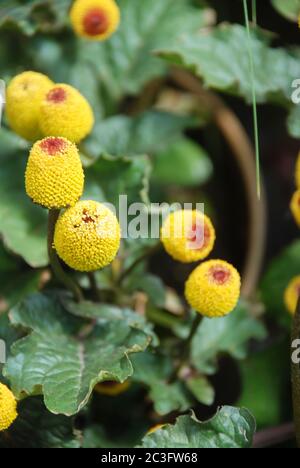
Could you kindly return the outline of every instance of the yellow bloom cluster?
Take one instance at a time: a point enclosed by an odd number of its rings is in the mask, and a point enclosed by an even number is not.
[[[70,12],[70,17],[72,25],[77,35],[91,40],[100,41],[107,39],[117,30],[120,22],[120,11],[118,6],[114,0],[75,0]]]
[[[35,141],[40,138],[47,136],[57,136],[64,137],[75,143],[79,143],[83,139],[91,132],[94,124],[94,117],[92,109],[90,105],[87,101],[76,89],[71,86],[63,84],[55,85],[47,76],[34,72],[29,71],[16,76],[10,83],[7,90],[7,95],[6,110],[8,121],[11,127],[17,134],[30,141]]]
[[[42,135],[39,125],[39,116],[41,103],[47,93],[54,84],[48,77],[39,73],[29,71],[16,76],[10,83],[7,88],[6,105],[6,113],[9,124],[15,133],[30,141],[34,141],[43,136]]]
[[[194,270],[186,282],[185,291],[186,299],[190,306],[202,315],[210,317],[221,317],[233,311],[237,304],[240,295],[241,281],[240,276],[236,269],[231,265],[221,260],[212,260],[203,263]],[[174,259],[184,263],[188,263],[203,260],[212,252],[215,242],[216,236],[214,227],[209,217],[198,211],[184,210],[179,210],[169,215],[165,220],[161,230],[161,240],[167,253]]]
[[[61,136],[66,138],[75,143],[78,143],[86,137],[92,130],[94,123],[94,117],[92,109],[88,102],[76,89],[69,85],[63,84],[57,84],[50,89],[42,101],[40,111],[39,122],[43,135],[48,136]]]
[[[296,313],[296,309],[297,305],[300,295],[300,275],[295,277],[290,281],[290,282],[285,291],[284,296],[284,302],[287,309],[292,316]]]
[[[12,392],[5,385],[0,383],[0,432],[5,430],[9,428],[16,419],[17,417],[17,403],[15,398]]]
[[[74,144],[64,138],[58,137],[48,137],[35,143],[30,153],[26,169],[25,180],[26,192],[33,202],[41,205],[49,209],[59,209],[74,205],[82,195],[84,183],[84,174],[78,150]]]
[[[120,246],[121,230],[117,219],[110,209],[104,205],[94,201],[80,201],[73,207],[65,211],[59,219],[56,225],[54,240],[54,246],[59,256],[67,265],[76,270],[84,272],[92,271],[103,268],[111,263],[117,254]]]
[[[161,240],[167,253],[174,259],[184,263],[196,262],[205,258],[210,254],[214,246],[216,237],[214,228],[211,221],[207,216],[196,210],[179,210],[169,215],[164,222],[161,232]]]
[[[108,396],[117,396],[125,392],[129,389],[130,385],[130,380],[127,380],[123,383],[111,381],[105,382],[100,383],[95,386],[94,391],[97,393]]]
[[[185,294],[187,300],[191,307],[201,314],[208,317],[221,317],[230,313],[236,306],[239,299],[241,283],[240,275],[234,267],[225,261],[219,260],[212,260],[201,264],[193,271],[186,283]]]

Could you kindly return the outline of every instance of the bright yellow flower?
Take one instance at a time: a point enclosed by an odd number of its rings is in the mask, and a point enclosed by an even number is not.
[[[120,239],[121,235],[119,223],[116,217],[109,208],[104,205],[94,201],[82,201],[77,203],[74,207],[67,210],[59,219],[56,225],[54,240],[55,249],[62,260],[73,269],[84,272],[97,270],[103,268],[111,263],[116,256],[120,246]]]
[[[47,93],[54,84],[48,77],[39,73],[29,71],[16,76],[10,83],[7,89],[6,102],[6,112],[9,124],[13,131],[22,137],[30,141],[34,141],[42,136],[39,126],[39,115],[41,103]]]
[[[194,262],[205,259],[211,252],[214,246],[216,237],[214,228],[211,221],[207,216],[200,212],[195,210],[179,210],[169,215],[164,222],[161,232],[161,240],[167,253],[174,259],[184,263]]]
[[[294,218],[298,226],[300,227],[300,190],[297,190],[293,195],[290,205],[290,208]]]
[[[126,381],[122,383],[111,381],[103,382],[96,385],[94,389],[97,393],[108,396],[117,396],[125,392],[129,389],[130,385],[130,381],[126,379]]]
[[[295,277],[291,280],[284,293],[284,302],[286,307],[290,314],[294,315],[296,313],[296,309],[300,294],[300,275]]]
[[[94,124],[94,117],[92,108],[86,99],[80,94],[78,90],[69,85],[63,84],[57,84],[49,90],[41,104],[39,123],[44,136],[59,136],[64,137],[73,142],[78,143],[90,133]]]
[[[120,11],[118,6],[114,0],[75,0],[70,13],[70,17],[72,25],[77,35],[91,40],[100,41],[107,39],[117,30],[120,22]]]
[[[30,153],[27,165],[25,177],[26,192],[33,202],[41,205],[49,209],[58,209],[73,206],[78,200],[82,194],[84,185],[84,174],[78,150],[74,144],[64,138],[53,137],[49,137],[35,143]]]
[[[17,403],[15,398],[12,392],[8,388],[8,387],[0,383],[0,432],[5,430],[9,428],[16,419],[18,415],[17,414]]]
[[[221,260],[211,260],[200,265],[193,271],[186,283],[185,294],[187,300],[191,307],[201,314],[208,317],[219,317],[227,315],[234,310],[238,302],[240,294],[241,281],[239,273],[233,266],[226,262]]]

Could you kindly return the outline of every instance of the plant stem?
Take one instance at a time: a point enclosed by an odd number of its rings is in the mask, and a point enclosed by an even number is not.
[[[252,21],[255,26],[257,26],[257,9],[256,0],[252,0]]]
[[[55,226],[59,216],[61,210],[51,209],[48,216],[48,254],[51,267],[54,273],[58,280],[62,282],[73,294],[75,301],[79,302],[83,300],[83,296],[82,292],[80,288],[76,283],[63,269],[60,262],[53,245]]]
[[[294,416],[296,435],[298,446],[300,449],[300,368],[299,364],[292,362],[292,382],[293,396]],[[292,336],[292,344],[296,340],[300,340],[300,302],[299,300],[293,323]]]
[[[159,249],[160,245],[159,243],[158,243],[153,246],[144,252],[121,274],[117,282],[118,285],[120,286],[124,281],[136,268],[141,262],[145,260]]]
[[[188,358],[189,358],[190,352],[191,343],[198,328],[200,324],[203,319],[203,316],[197,313],[197,314],[192,324],[188,337],[185,339],[180,347],[180,356],[181,354],[180,360],[177,366],[176,366],[169,379],[169,383],[173,383],[176,379],[181,368],[185,365]]]

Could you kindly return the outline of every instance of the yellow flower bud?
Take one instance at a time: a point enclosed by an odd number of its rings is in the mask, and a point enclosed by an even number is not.
[[[109,208],[104,205],[94,201],[82,201],[66,211],[59,219],[56,225],[54,240],[54,246],[59,256],[67,265],[76,270],[85,272],[97,270],[103,268],[111,263],[116,256],[120,246],[120,239],[121,235],[119,223],[116,217]]]
[[[12,392],[5,385],[0,383],[0,432],[5,430],[9,428],[16,419],[17,417],[17,403],[15,398]]]
[[[291,201],[290,206],[291,211],[296,222],[299,227],[300,227],[300,190],[297,190],[294,194]]]
[[[72,206],[76,203],[82,194],[84,185],[84,175],[79,153],[75,145],[64,138],[53,137],[49,137],[35,143],[30,153],[26,169],[25,180],[26,192],[33,202],[41,205],[49,209],[59,209]]]
[[[94,124],[94,117],[92,108],[86,99],[76,89],[69,85],[63,84],[57,84],[48,91],[41,104],[39,123],[44,136],[59,136],[64,137],[73,142],[78,143],[90,133]]]
[[[47,76],[39,73],[29,71],[16,76],[10,83],[7,88],[6,103],[6,113],[9,124],[13,131],[22,137],[30,141],[34,141],[42,136],[39,125],[39,116],[41,103],[47,93],[54,84]]]
[[[164,222],[161,231],[161,240],[167,253],[174,259],[184,263],[194,262],[205,259],[211,252],[214,246],[216,237],[214,228],[211,221],[207,216],[200,212],[195,210],[181,210],[170,214]]]
[[[70,17],[73,28],[78,36],[87,38],[91,40],[100,41],[109,38],[118,28],[120,21],[120,11],[118,6],[114,0],[75,0],[70,13]]]
[[[126,380],[125,382],[121,383],[113,381],[109,381],[100,383],[95,386],[94,391],[97,393],[108,396],[117,396],[125,392],[129,389],[130,385],[130,381]]]
[[[290,314],[293,315],[296,313],[296,309],[300,294],[300,275],[295,277],[291,280],[284,293],[284,302],[287,309]]]
[[[226,262],[221,260],[211,260],[200,265],[193,271],[186,283],[185,294],[187,300],[191,307],[201,314],[208,317],[219,317],[227,315],[234,310],[238,302],[240,294],[241,281],[239,273],[233,266]]]

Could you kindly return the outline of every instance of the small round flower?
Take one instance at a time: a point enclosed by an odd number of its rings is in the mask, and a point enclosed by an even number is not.
[[[290,206],[291,211],[296,222],[299,227],[300,227],[300,190],[297,190],[294,194],[291,201]]]
[[[16,419],[17,417],[17,403],[15,398],[12,392],[5,385],[0,383],[0,432],[5,430],[9,428]]]
[[[13,131],[22,137],[30,141],[34,141],[42,136],[39,125],[39,119],[40,105],[46,94],[54,84],[47,76],[39,73],[29,71],[18,75],[11,81],[7,88],[6,101],[6,113],[9,124]]]
[[[186,298],[191,307],[201,314],[208,317],[221,317],[226,315],[233,311],[237,304],[240,296],[241,281],[239,273],[233,266],[226,262],[221,260],[212,260],[207,262],[203,263],[194,270],[186,282],[185,293]]]
[[[205,259],[211,252],[214,246],[216,237],[214,228],[210,219],[202,213],[196,210],[179,210],[169,215],[164,222],[161,231],[161,240],[167,253],[173,258],[183,263],[189,263],[199,261]]]
[[[59,136],[64,137],[73,142],[78,143],[86,137],[92,130],[94,123],[94,117],[92,108],[86,99],[80,94],[78,90],[69,85],[63,84],[57,84],[48,91],[41,104],[39,119],[40,128],[44,136]]]
[[[49,209],[59,209],[72,206],[76,203],[82,194],[84,185],[84,174],[78,150],[74,144],[64,138],[59,137],[49,137],[35,143],[31,150],[28,161],[26,170],[25,179],[26,192],[33,202],[41,205]]]
[[[114,381],[108,381],[97,384],[94,389],[97,393],[108,396],[117,396],[125,392],[129,389],[130,385],[130,381],[126,379],[126,381],[122,383]]]
[[[67,265],[76,270],[84,272],[93,271],[103,268],[111,263],[117,255],[120,245],[121,230],[117,219],[111,210],[104,205],[94,201],[82,201],[77,203],[74,207],[68,209],[59,219],[56,225],[54,240],[54,246],[59,256]]]
[[[288,285],[284,293],[284,302],[287,309],[291,315],[295,315],[297,306],[300,295],[300,275],[293,278]]]
[[[70,17],[73,28],[78,36],[87,38],[91,40],[100,41],[107,39],[117,30],[120,22],[120,11],[118,6],[114,0],[75,0],[70,13]]]

